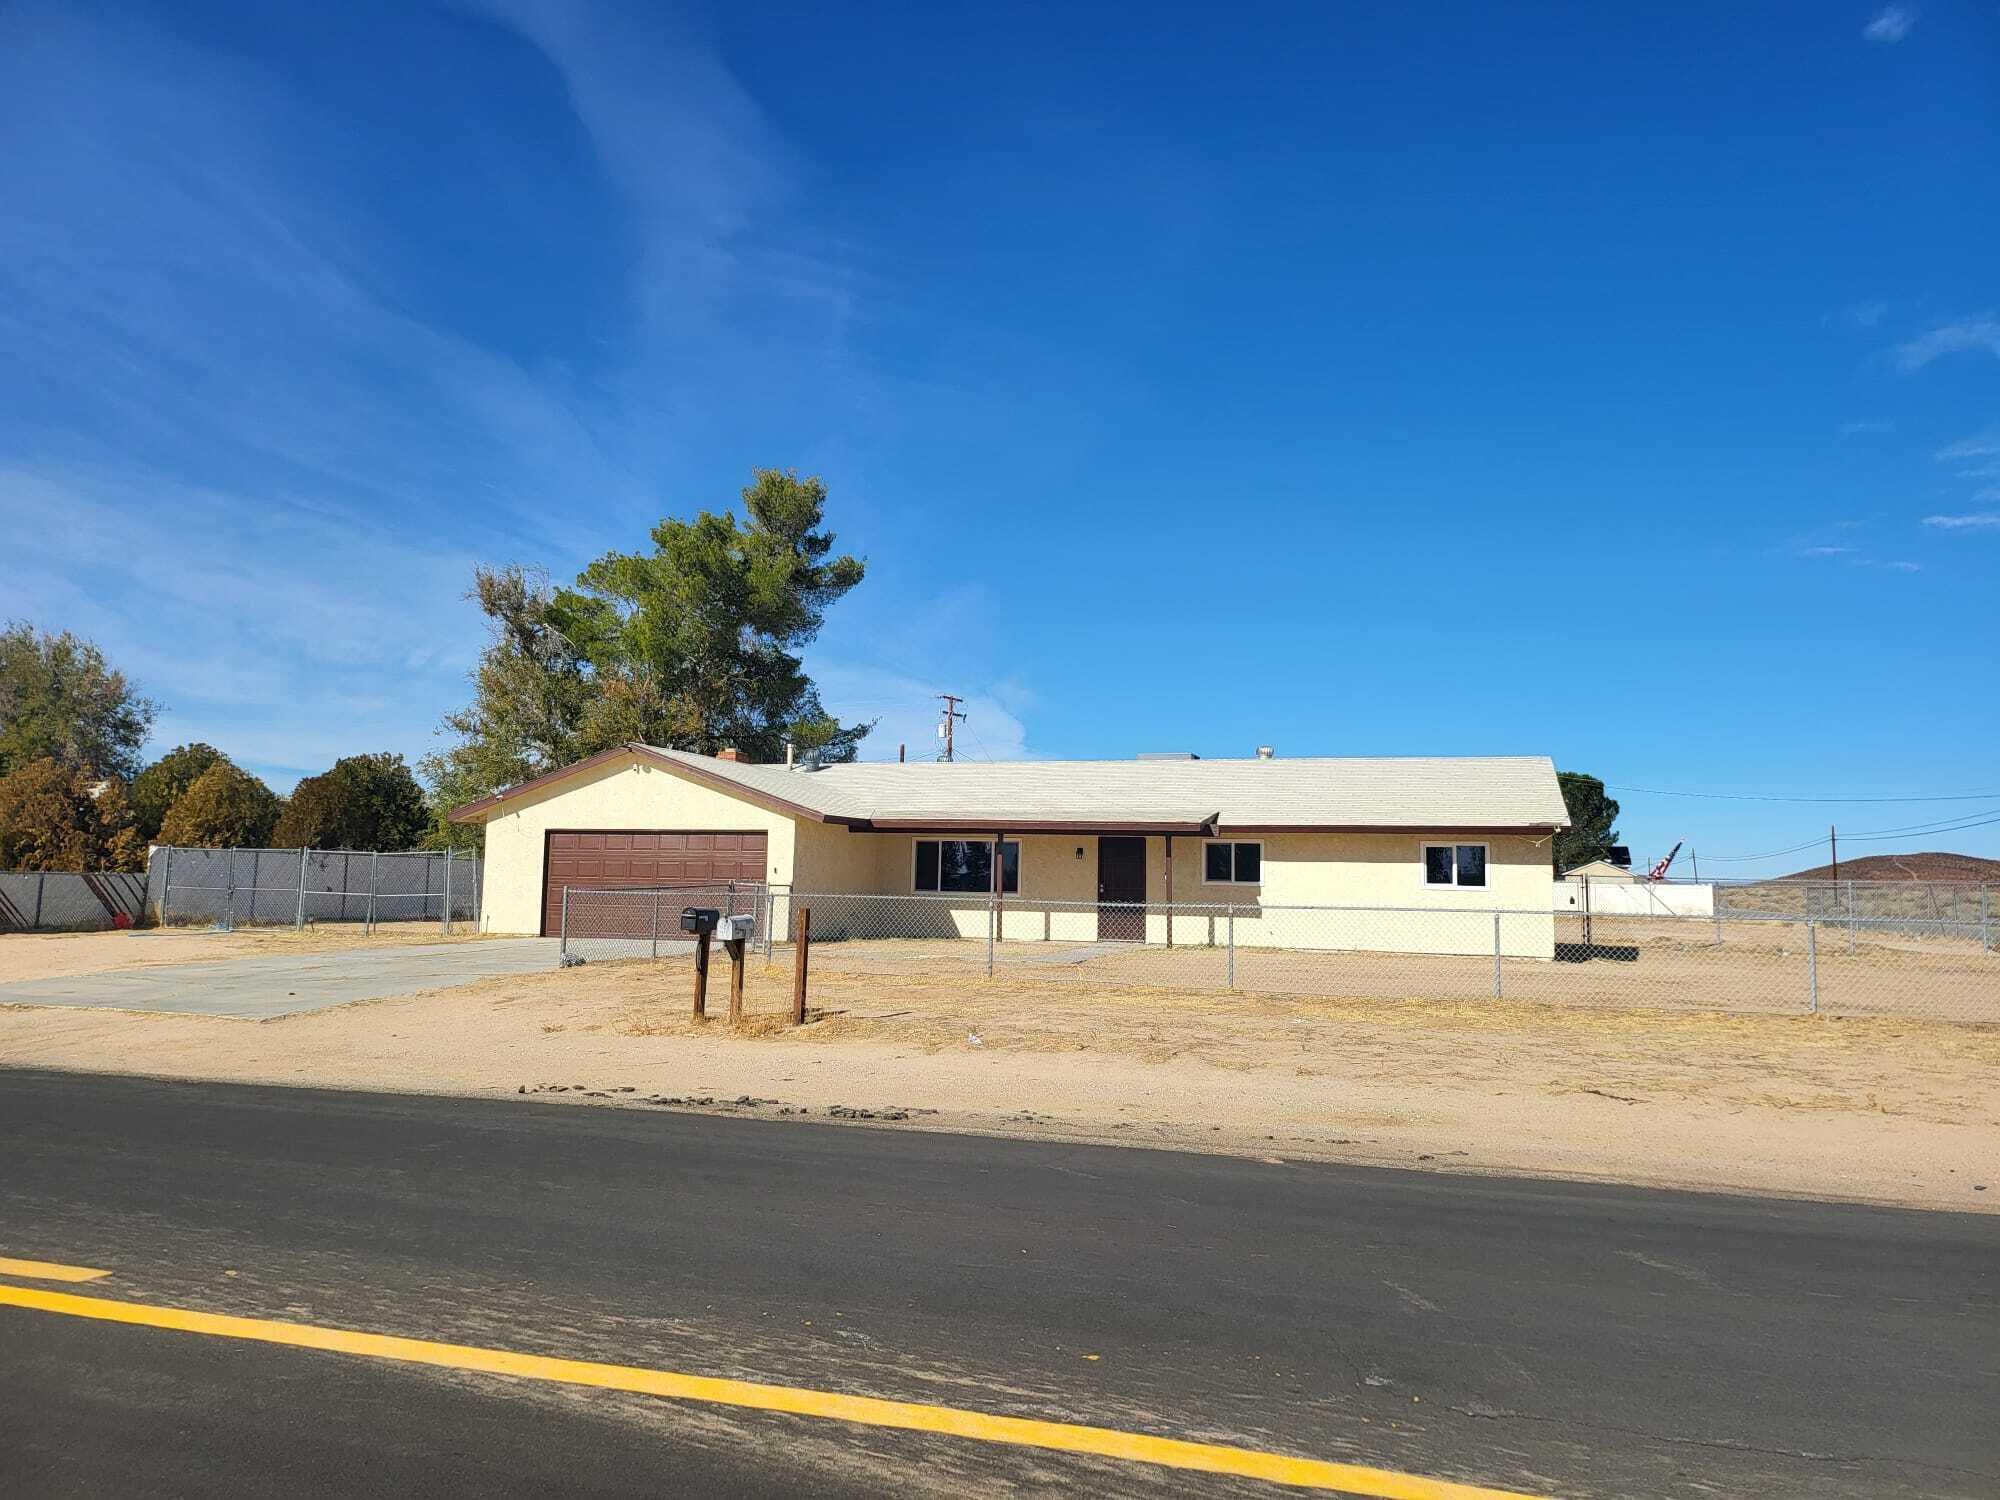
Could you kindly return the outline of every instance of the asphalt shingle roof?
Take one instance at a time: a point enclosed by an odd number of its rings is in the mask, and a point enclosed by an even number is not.
[[[1561,827],[1568,821],[1552,761],[1546,757],[1320,757],[1214,760],[935,762],[834,765],[815,771],[721,760],[680,750],[653,751],[710,778],[718,777],[831,817],[976,828],[984,823],[1063,822],[1199,823],[1216,818],[1222,827],[1451,828]]]

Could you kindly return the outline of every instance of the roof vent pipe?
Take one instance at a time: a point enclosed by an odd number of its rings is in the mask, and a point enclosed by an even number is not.
[[[785,741],[785,763],[788,768],[793,767],[795,763],[795,747],[793,741],[787,737]]]
[[[1267,745],[1261,745],[1256,748],[1256,758],[1263,760],[1269,760],[1274,758],[1274,747]]]

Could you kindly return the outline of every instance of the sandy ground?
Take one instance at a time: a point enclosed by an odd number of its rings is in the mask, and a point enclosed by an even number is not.
[[[682,1108],[1309,1159],[1549,1176],[1993,1212],[2000,1204],[2000,1029],[1894,1019],[1617,1011],[1490,1001],[1398,1001],[1226,995],[896,974],[817,972],[809,1025],[783,1025],[790,972],[752,964],[748,1024],[690,1020],[686,964],[633,962],[486,980],[453,989],[264,1022],[20,1007],[0,1010],[0,1065],[96,1069],[188,1078],[427,1092],[518,1095],[603,1107]],[[726,966],[718,962],[709,1011],[726,1009]]]
[[[1596,919],[1596,941],[1612,956],[1578,963],[1507,957],[1501,975],[1504,998],[1566,1006],[1807,1014],[1816,980],[1821,1011],[2000,1024],[2000,955],[1969,941],[1929,942],[1892,935],[1849,944],[1832,935],[1817,943],[1809,965],[1803,924],[1776,922],[1734,924],[1717,947],[1711,925]],[[1495,978],[1490,955],[1459,956],[1353,951],[1237,947],[1233,975],[1238,989],[1304,997],[1489,1002]],[[1101,989],[1132,984],[1214,992],[1228,988],[1227,957],[1218,947],[1009,941],[995,949],[995,971],[1004,977]],[[918,973],[984,980],[987,951],[983,940],[902,939],[825,942],[812,949],[820,970],[906,976]]]
[[[310,924],[303,932],[287,928],[241,928],[232,932],[196,927],[74,933],[11,933],[0,935],[0,984],[19,981],[64,978],[140,967],[251,957],[276,956],[286,952],[317,953],[351,948],[482,940],[484,935],[460,929],[446,937],[435,922],[379,924],[370,936],[360,924]]]

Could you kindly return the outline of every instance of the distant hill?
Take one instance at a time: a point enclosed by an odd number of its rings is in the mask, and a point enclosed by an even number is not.
[[[1918,881],[1963,881],[2000,883],[2000,860],[1943,852],[1926,852],[1898,855],[1869,855],[1839,862],[1838,877],[1843,880]],[[1778,878],[1793,880],[1830,880],[1836,874],[1831,866],[1821,866]]]

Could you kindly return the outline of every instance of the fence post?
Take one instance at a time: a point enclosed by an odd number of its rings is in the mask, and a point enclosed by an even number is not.
[[[564,885],[563,890],[559,930],[559,960],[568,957],[567,934],[570,888]]]
[[[302,931],[303,927],[308,848],[303,846],[300,850],[297,903],[295,913],[295,930]]]
[[[366,934],[372,936],[375,920],[376,897],[379,862],[379,851],[371,851],[370,876],[366,914]]]
[[[991,979],[994,973],[995,928],[997,917],[997,897],[989,892],[989,926],[986,962],[986,976]]]
[[[1711,904],[1714,917],[1715,937],[1714,946],[1723,946],[1723,922],[1722,909],[1719,904]]]
[[[453,856],[453,850],[448,846],[445,853],[444,885],[441,924],[441,934],[449,935],[451,928],[451,903]]]
[[[1981,888],[1981,933],[1982,947],[1985,951],[1992,952],[1990,907],[1990,891],[1988,886],[1982,883]]]
[[[1816,1014],[1819,1009],[1819,995],[1817,970],[1816,934],[1817,922],[1811,919],[1807,920],[1807,949],[1810,1004],[1810,1012]]]
[[[796,915],[794,976],[793,981],[792,1024],[799,1025],[804,1023],[808,980],[808,953],[810,941],[810,907],[800,907]]]
[[[40,928],[43,905],[46,877],[46,871],[38,872],[36,896],[34,911],[30,924],[30,930],[36,930]]]
[[[1501,929],[1501,914],[1495,911],[1493,918],[1493,998],[1498,999],[1502,998]]]
[[[227,866],[227,907],[223,926],[225,930],[233,930],[235,921],[236,881],[234,857],[237,850],[232,848],[226,852]]]
[[[1226,938],[1226,986],[1232,991],[1235,987],[1235,956],[1234,935],[1235,907],[1231,904],[1227,909]]]
[[[767,883],[763,887],[765,914],[764,928],[765,958],[767,965],[772,961],[774,948],[775,894]]]
[[[651,924],[651,956],[655,961],[658,957],[659,925],[661,898],[661,892],[656,888],[653,893],[654,897]]]
[[[1851,880],[1846,883],[1845,900],[1847,923],[1848,949],[1851,956],[1856,952],[1854,893],[1854,882]]]
[[[159,925],[164,928],[168,921],[168,909],[171,887],[171,878],[173,846],[165,846],[162,891],[158,916]]]

